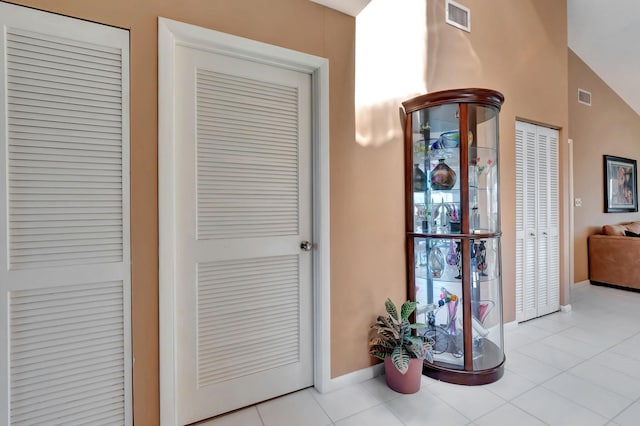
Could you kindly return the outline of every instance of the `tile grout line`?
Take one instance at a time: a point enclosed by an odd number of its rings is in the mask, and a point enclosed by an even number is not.
[[[575,375],[569,371],[574,368],[589,361],[592,361],[599,364],[594,358],[635,337],[640,335],[640,331],[633,334],[614,344],[609,346],[572,366],[561,370],[559,374],[553,376],[541,382],[532,388],[513,398],[512,400],[529,392],[539,386],[543,391],[548,391],[580,406],[601,417],[606,418],[607,422],[613,422],[613,419],[617,417],[637,402],[640,401],[640,396],[633,401],[623,409],[613,416],[606,417],[579,402],[574,401],[558,393],[552,389],[545,387],[544,384],[549,382],[564,373],[585,381],[597,387],[621,397],[628,400],[629,398],[619,393],[604,387],[597,383],[586,378]],[[586,331],[575,324],[564,329],[554,332],[550,332],[551,334],[541,339],[532,340],[532,343],[539,342],[544,339],[564,332],[573,328],[577,328]],[[552,367],[557,368],[555,366],[533,357],[524,352],[520,351],[520,347],[513,350],[526,357]],[[587,344],[589,343],[567,336],[562,336],[563,339],[568,339],[580,343]],[[515,405],[514,406],[537,418],[535,415]],[[535,326],[532,322],[531,326],[535,327],[541,330],[549,332],[550,331]],[[577,356],[570,353],[556,349],[569,355]],[[630,359],[636,360],[621,354],[620,355]],[[620,373],[625,373],[618,370],[612,369]]]

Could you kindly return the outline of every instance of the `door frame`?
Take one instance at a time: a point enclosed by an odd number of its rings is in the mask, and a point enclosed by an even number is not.
[[[158,21],[158,176],[159,254],[160,421],[162,426],[177,425],[176,388],[176,309],[175,305],[176,251],[175,228],[176,210],[176,166],[174,161],[176,148],[175,129],[175,77],[174,63],[176,46],[183,46],[267,64],[310,74],[312,81],[312,172],[313,258],[312,292],[313,304],[313,366],[314,387],[321,392],[328,390],[331,381],[330,362],[330,299],[329,168],[329,63],[327,59],[160,17]]]

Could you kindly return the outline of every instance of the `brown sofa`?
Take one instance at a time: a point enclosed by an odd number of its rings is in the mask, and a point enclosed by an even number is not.
[[[601,234],[591,235],[588,240],[589,279],[592,284],[618,287],[636,291],[640,291],[640,238],[631,235],[636,234],[640,235],[640,222],[629,222],[617,225],[604,225]]]

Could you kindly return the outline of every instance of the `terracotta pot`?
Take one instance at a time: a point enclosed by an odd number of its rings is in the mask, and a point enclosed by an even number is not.
[[[421,382],[423,359],[410,359],[408,371],[404,375],[400,373],[393,363],[391,358],[385,358],[384,362],[386,379],[387,385],[393,390],[400,393],[407,394],[415,393],[419,391]]]

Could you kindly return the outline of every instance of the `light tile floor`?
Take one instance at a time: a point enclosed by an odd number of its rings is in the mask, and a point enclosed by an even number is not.
[[[572,312],[559,312],[512,327],[505,331],[506,368],[502,379],[492,384],[473,387],[454,385],[423,377],[421,391],[412,395],[398,394],[388,388],[382,376],[329,393],[321,394],[310,388],[234,412],[199,424],[199,426],[313,426],[478,425],[532,426],[537,425],[610,425],[615,426],[640,425],[640,294],[587,285],[572,290],[571,300]]]

